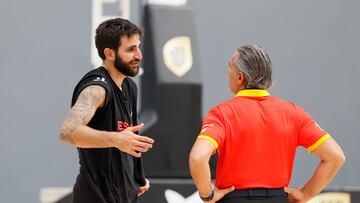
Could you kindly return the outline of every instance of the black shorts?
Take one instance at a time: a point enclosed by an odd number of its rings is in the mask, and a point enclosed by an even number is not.
[[[104,203],[105,201],[99,198],[99,196],[95,194],[94,190],[91,187],[88,183],[83,175],[79,174],[77,177],[76,182],[73,188],[72,201],[72,203]]]

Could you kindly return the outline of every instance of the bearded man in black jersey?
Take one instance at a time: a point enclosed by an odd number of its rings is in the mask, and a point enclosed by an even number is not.
[[[60,138],[62,142],[77,146],[80,162],[80,171],[73,189],[73,203],[138,203],[138,197],[149,189],[150,185],[144,174],[141,159],[141,153],[145,153],[153,146],[154,140],[148,137],[138,135],[138,131],[143,128],[143,124],[137,124],[137,85],[127,76],[136,76],[139,71],[139,64],[142,58],[140,49],[142,30],[128,20],[118,18],[105,21],[96,29],[95,41],[99,56],[103,61],[102,66],[87,73],[79,82],[73,91],[72,107],[65,119],[60,131]]]

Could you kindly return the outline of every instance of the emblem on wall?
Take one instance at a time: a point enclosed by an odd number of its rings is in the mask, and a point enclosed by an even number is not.
[[[162,50],[164,63],[166,68],[170,70],[172,73],[178,77],[181,77],[187,73],[191,68],[193,64],[191,41],[189,37],[185,36],[180,36],[172,38],[165,43]]]

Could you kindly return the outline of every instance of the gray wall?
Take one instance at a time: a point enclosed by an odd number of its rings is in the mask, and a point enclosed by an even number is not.
[[[25,203],[39,202],[39,191],[42,186],[68,186],[73,182],[77,168],[77,153],[72,147],[61,144],[58,139],[58,130],[66,112],[69,108],[72,90],[80,75],[85,72],[91,67],[90,60],[90,40],[91,4],[86,1],[48,1],[42,0],[26,1],[1,0],[0,5],[0,23],[1,27],[0,42],[0,90],[1,94],[0,117],[0,203]]]
[[[360,98],[358,91],[360,74],[358,57],[360,44],[360,29],[358,25],[360,2],[354,0],[286,1],[274,0],[250,1],[228,0],[221,4],[215,0],[195,0],[189,3],[193,8],[204,84],[203,99],[203,116],[212,106],[233,96],[227,92],[227,60],[235,48],[245,43],[256,43],[267,49],[273,61],[276,86],[271,89],[272,94],[293,101],[302,106],[341,144],[347,156],[347,162],[343,169],[331,184],[332,187],[360,186],[360,176],[356,174],[360,169],[358,158],[360,154],[359,146],[360,111],[357,105]],[[72,90],[78,80],[91,66],[90,59],[91,5],[90,1],[1,0],[0,5],[0,91],[1,95],[0,118],[0,202],[39,202],[39,191],[41,187],[54,186],[72,186],[78,169],[77,154],[73,147],[61,144],[58,140],[58,129],[69,107]],[[316,165],[317,160],[300,148],[296,161],[292,185],[299,186],[307,179]]]

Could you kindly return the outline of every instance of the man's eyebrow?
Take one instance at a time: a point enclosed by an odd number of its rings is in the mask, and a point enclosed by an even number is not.
[[[131,45],[126,48],[130,49],[136,47],[140,47],[142,45],[140,44],[138,45]]]

